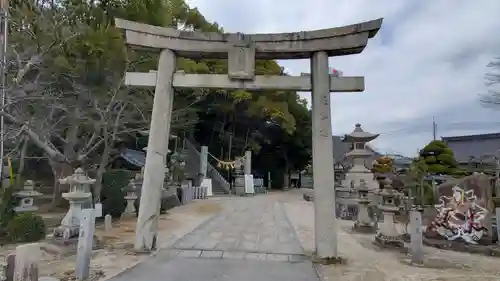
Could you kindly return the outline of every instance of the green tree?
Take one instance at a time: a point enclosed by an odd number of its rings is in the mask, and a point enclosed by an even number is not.
[[[373,173],[377,173],[382,174],[389,173],[393,172],[393,159],[387,156],[382,156],[375,160],[372,166],[372,169],[371,169]]]
[[[432,174],[454,174],[457,169],[457,163],[454,158],[454,154],[451,148],[450,148],[442,141],[438,140],[434,140],[424,147],[419,153],[419,162],[423,161],[427,167],[427,171]]]

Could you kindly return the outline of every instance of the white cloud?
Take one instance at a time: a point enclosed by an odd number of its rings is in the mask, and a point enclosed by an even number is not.
[[[286,32],[335,27],[383,17],[384,23],[380,33],[369,44],[363,53],[358,55],[330,58],[330,65],[343,71],[346,76],[366,76],[366,90],[362,93],[332,93],[332,126],[334,133],[347,133],[358,121],[367,130],[375,132],[387,132],[400,130],[400,133],[382,135],[374,144],[381,150],[412,154],[432,138],[432,115],[438,123],[438,135],[464,134],[500,131],[500,125],[490,124],[495,118],[500,117],[500,113],[479,106],[478,93],[485,92],[484,79],[485,66],[494,57],[500,56],[500,23],[498,15],[500,0],[469,1],[463,0],[436,0],[432,1],[406,0],[307,0],[188,0],[189,5],[197,7],[208,20],[217,22],[228,32],[258,33],[269,32]],[[279,62],[292,74],[309,71],[309,60]],[[476,125],[465,128],[463,123],[473,120]],[[409,131],[404,128],[416,128],[412,135]],[[452,121],[461,124],[451,126]],[[310,95],[305,92],[304,96],[309,99]],[[424,132],[425,124],[429,129]],[[479,126],[478,122],[486,125]]]

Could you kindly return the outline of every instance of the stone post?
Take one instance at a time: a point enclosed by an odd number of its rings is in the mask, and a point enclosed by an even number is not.
[[[200,173],[202,178],[201,179],[200,187],[203,189],[206,196],[211,196],[213,195],[212,188],[212,180],[209,178],[207,178],[208,160],[208,146],[201,146],[200,155]]]
[[[176,58],[173,51],[165,49],[161,51],[159,60],[153,107],[144,173],[144,179],[141,193],[138,218],[136,228],[136,237],[134,247],[135,251],[150,251],[156,248],[156,242],[163,182],[165,176],[164,169],[166,162],[166,155],[168,147],[172,109],[174,96],[173,81],[173,75],[175,70]]]
[[[252,152],[248,150],[249,151],[245,151],[244,162],[244,178],[245,194],[255,194],[255,191],[253,177],[251,170],[251,162]]]
[[[36,243],[30,243],[32,244],[17,245],[15,255],[14,276],[13,281],[38,281],[39,273],[38,267],[41,257],[41,253],[40,244]]]
[[[77,280],[85,280],[89,277],[90,269],[90,262],[92,250],[94,242],[93,239],[95,228],[95,219],[94,212],[90,209],[86,209],[82,211],[81,223],[79,231],[79,236],[77,250],[76,264],[75,273]],[[105,218],[109,218],[111,217],[108,213]]]
[[[251,170],[252,156],[252,151],[245,151],[244,162],[244,174],[246,175],[250,175],[252,174]]]
[[[312,105],[313,138],[312,142],[313,146],[313,171],[315,218],[315,243],[316,253],[319,258],[337,258],[337,230],[335,214],[335,193],[334,186],[335,182],[333,152],[333,145],[331,123],[330,100],[330,82],[328,62],[328,54],[325,52],[317,52],[313,54],[311,61]]]
[[[410,225],[411,245],[412,263],[423,263],[423,253],[422,220],[422,212],[415,210],[410,210]]]
[[[201,146],[200,155],[200,173],[202,176],[202,180],[206,178],[207,174],[208,160],[208,147],[206,146]]]

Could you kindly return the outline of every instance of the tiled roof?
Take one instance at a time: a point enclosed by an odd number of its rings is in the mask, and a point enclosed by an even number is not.
[[[448,144],[448,145],[453,151],[455,155],[455,159],[460,163],[467,163],[472,156],[477,160],[482,158],[484,163],[493,162],[494,160],[493,156],[495,155],[500,148],[500,133],[494,133],[492,134],[485,134],[464,136],[448,137],[442,137],[442,140]]]
[[[348,142],[344,142],[342,137],[340,136],[332,136],[333,142],[333,147],[335,163],[350,164],[349,160],[345,158],[346,152],[347,154],[350,150],[350,143]],[[383,156],[382,155],[374,151],[367,144],[367,148],[373,151],[374,152],[374,156],[372,158],[373,160],[381,156]],[[366,163],[371,165],[371,160],[370,163]]]
[[[121,152],[120,156],[128,162],[138,167],[142,167],[145,165],[145,161],[146,155],[145,157],[145,152],[141,151],[134,150],[126,148]]]

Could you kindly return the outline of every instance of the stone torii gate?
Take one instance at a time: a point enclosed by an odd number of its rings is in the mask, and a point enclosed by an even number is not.
[[[336,77],[329,74],[328,57],[361,53],[368,43],[368,39],[375,36],[382,24],[382,19],[341,27],[304,32],[273,34],[245,34],[237,33],[227,34],[184,31],[143,24],[120,19],[115,19],[116,27],[125,29],[126,43],[133,47],[161,52],[157,71],[146,73],[126,73],[125,81],[127,85],[147,87],[155,87],[155,92],[142,191],[136,231],[135,250],[140,251],[155,249],[162,186],[167,152],[174,92],[174,88],[214,88],[256,90],[277,90],[312,91],[313,137],[313,172],[315,207],[315,235],[316,253],[320,258],[337,257],[337,240],[335,214],[334,168],[330,105],[330,92],[360,92],[364,90],[364,77]],[[289,76],[255,76],[255,59],[304,59],[311,58],[311,75],[295,77]],[[228,59],[228,74],[187,74],[176,71],[176,56],[195,59]]]

